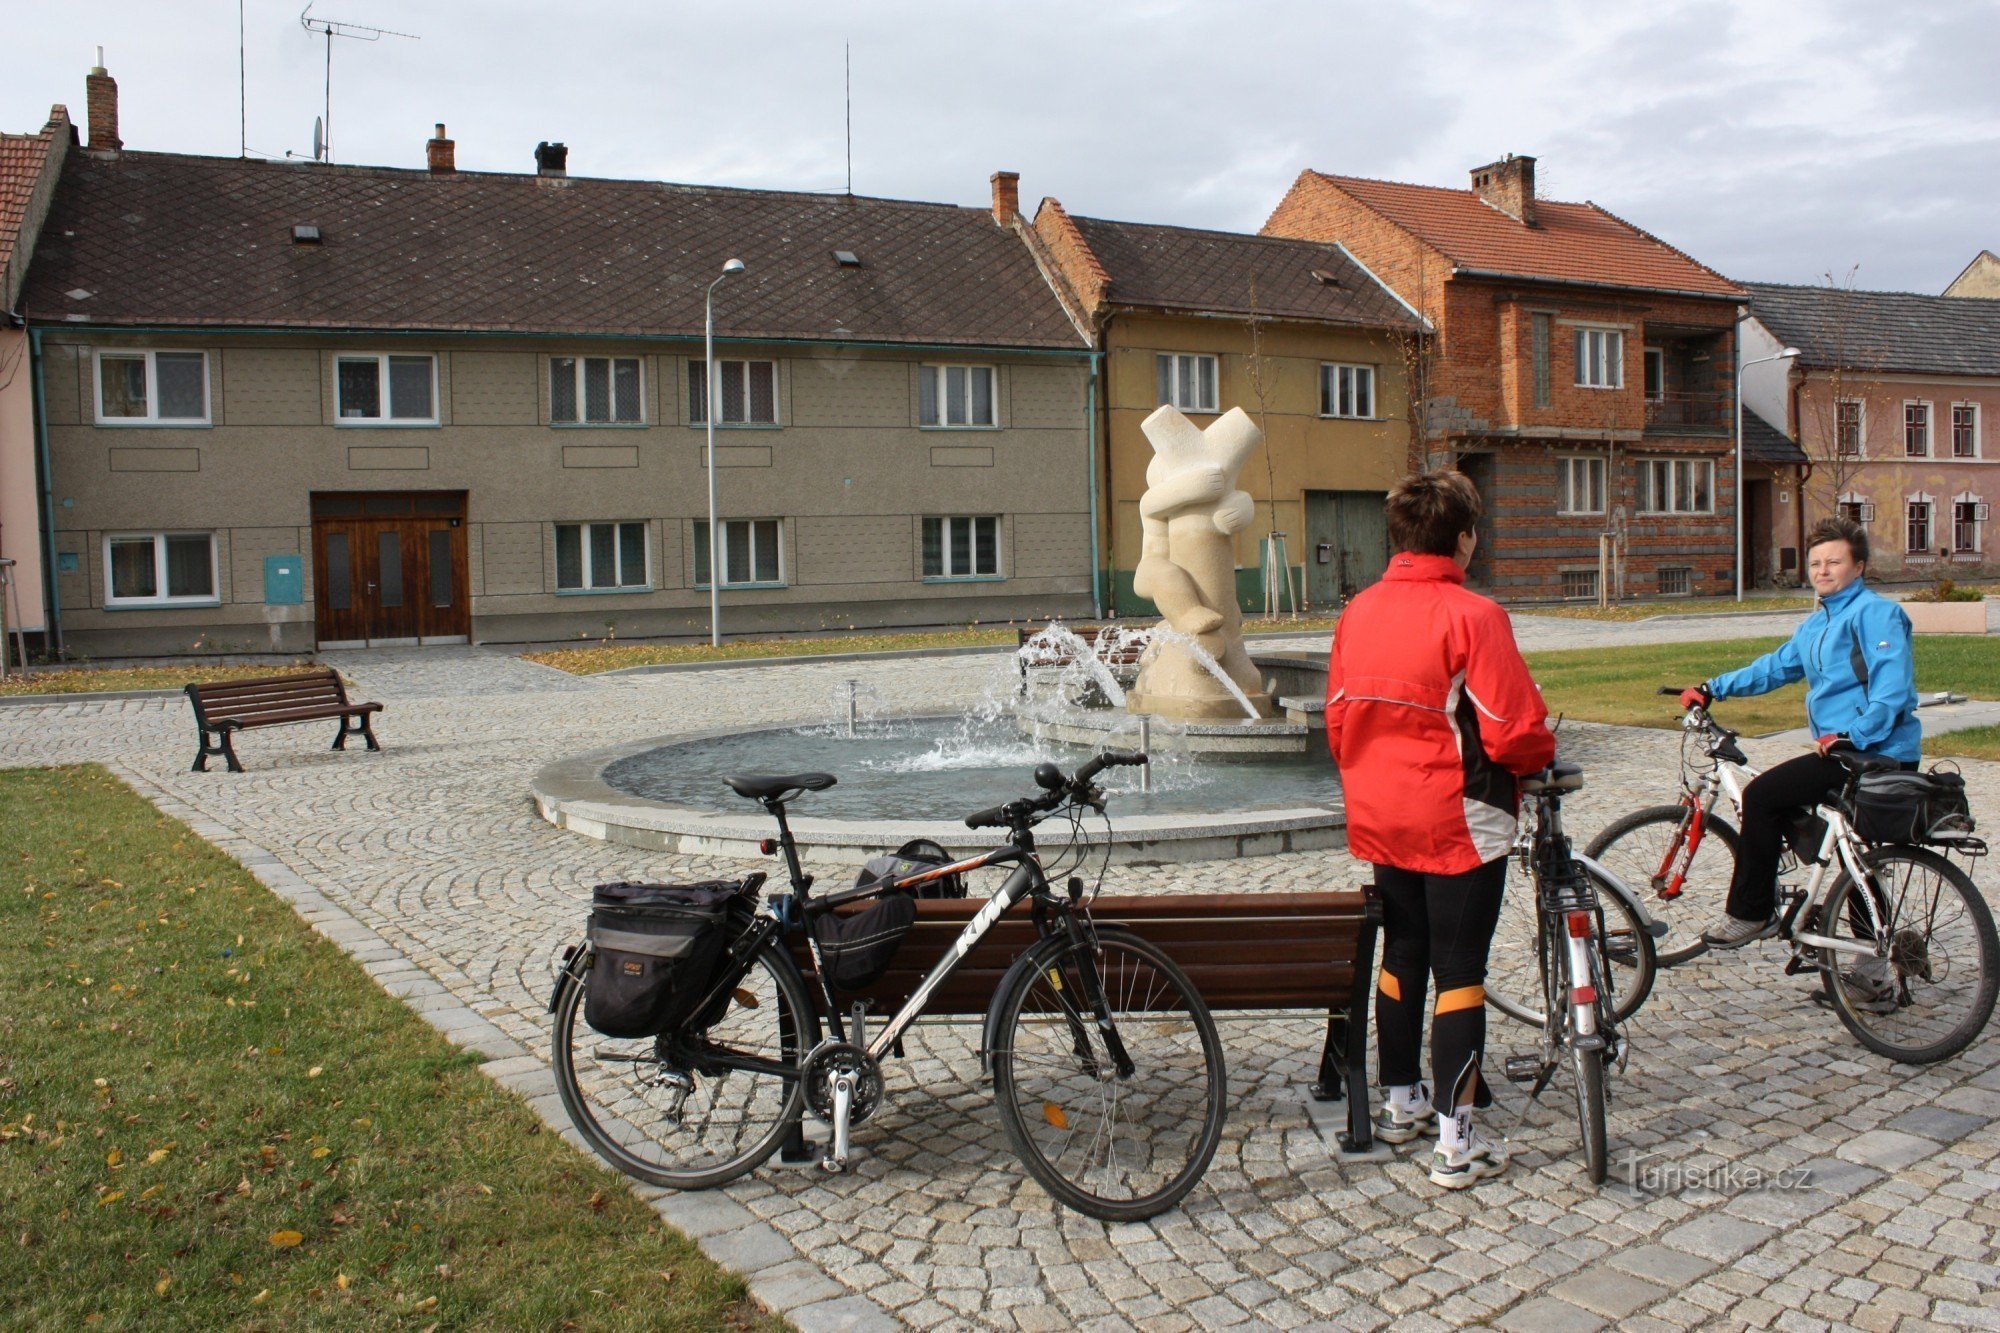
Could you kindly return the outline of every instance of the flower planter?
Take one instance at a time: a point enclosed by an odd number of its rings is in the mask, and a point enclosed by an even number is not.
[[[1987,611],[1986,600],[1968,602],[1920,602],[1906,601],[1901,604],[1911,620],[1913,631],[1920,634],[1983,634],[1987,632]]]

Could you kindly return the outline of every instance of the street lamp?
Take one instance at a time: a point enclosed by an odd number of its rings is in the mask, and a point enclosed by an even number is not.
[[[1743,371],[1750,367],[1770,362],[1794,360],[1802,354],[1796,347],[1786,347],[1776,354],[1738,363],[1734,377],[1735,421],[1734,460],[1735,482],[1735,601],[1742,603],[1745,593],[1745,487],[1743,471]]]
[[[706,423],[706,453],[708,500],[708,526],[710,565],[711,647],[720,647],[720,589],[722,582],[722,538],[718,522],[715,444],[715,426],[718,398],[717,372],[714,351],[713,297],[716,289],[725,279],[746,271],[741,259],[731,258],[724,265],[719,275],[707,288],[705,304],[705,329],[706,387],[704,407]]]

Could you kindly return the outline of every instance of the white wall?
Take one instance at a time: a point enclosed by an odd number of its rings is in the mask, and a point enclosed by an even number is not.
[[[1743,322],[1739,350],[1739,369],[1745,411],[1753,411],[1783,433],[1791,434],[1788,421],[1789,377],[1794,361],[1765,360],[1784,350],[1784,345],[1753,315]]]

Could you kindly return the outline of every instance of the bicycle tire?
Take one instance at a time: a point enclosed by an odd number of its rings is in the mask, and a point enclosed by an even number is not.
[[[1608,1170],[1608,1146],[1604,1052],[1597,1049],[1583,1049],[1572,1046],[1570,1051],[1585,1169],[1591,1182],[1599,1186],[1605,1181]]]
[[[1858,1041],[1873,1052],[1907,1064],[1932,1064],[1963,1051],[1987,1027],[2000,989],[2000,945],[1992,915],[1979,890],[1963,870],[1938,853],[1913,845],[1872,847],[1862,857],[1886,906],[1892,944],[1888,959],[1821,948],[1821,974],[1836,1014]],[[1872,927],[1860,902],[1852,902],[1858,885],[1844,869],[1820,914],[1821,934],[1872,943]],[[1974,975],[1953,981],[1969,962]]]
[[[1668,925],[1668,934],[1655,944],[1658,967],[1673,967],[1709,952],[1709,946],[1701,940],[1699,911],[1721,911],[1733,876],[1740,843],[1738,831],[1726,820],[1711,814],[1706,820],[1702,841],[1690,862],[1682,891],[1672,899],[1663,898],[1653,880],[1666,857],[1670,842],[1678,837],[1687,808],[1680,805],[1659,805],[1632,812],[1609,825],[1588,844],[1585,854],[1602,864],[1637,894],[1652,917]]]
[[[1226,1111],[1226,1067],[1214,1020],[1186,973],[1158,947],[1122,929],[1098,929],[1095,950],[1060,937],[1038,946],[1028,965],[1016,967],[996,1009],[993,1075],[1002,1124],[1028,1172],[1057,1200],[1084,1215],[1104,1221],[1140,1221],[1172,1208],[1198,1183],[1217,1150]],[[1093,966],[1112,1022],[1136,1068],[1130,1078],[1120,1078],[1090,1038],[1097,1026],[1075,1003],[1093,992],[1080,969]],[[1085,1128],[1071,1123],[1094,1114],[1096,1123]]]
[[[751,1071],[702,1069],[700,1059],[669,1059],[662,1039],[617,1040],[592,1032],[581,1020],[584,981],[572,974],[555,1000],[551,1058],[559,1097],[576,1130],[594,1152],[625,1174],[654,1185],[683,1190],[705,1190],[742,1176],[769,1158],[798,1123],[804,1103],[804,1082]],[[796,965],[775,939],[755,952],[721,1018],[703,1035],[709,1045],[798,1065],[819,1040],[819,1021]],[[694,1102],[703,1118],[690,1133],[685,1116],[675,1120],[675,1092],[663,1080],[685,1077],[694,1085],[680,1108]],[[697,1100],[704,1087],[710,1091],[705,1105]],[[749,1098],[734,1098],[738,1088],[748,1090]],[[733,1098],[721,1101],[726,1085]]]
[[[1539,1029],[1545,1025],[1542,970],[1538,955],[1539,908],[1533,883],[1512,868],[1489,958],[1485,991],[1488,1004],[1510,1018]],[[1603,945],[1614,997],[1613,1017],[1620,1024],[1629,1020],[1649,998],[1656,976],[1656,950],[1633,900],[1606,870],[1583,864],[1603,907],[1606,936]]]

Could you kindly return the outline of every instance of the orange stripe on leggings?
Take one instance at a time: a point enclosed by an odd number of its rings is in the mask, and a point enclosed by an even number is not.
[[[1383,969],[1379,975],[1378,989],[1386,998],[1396,1001],[1401,1001],[1402,997],[1400,982],[1393,974]]]
[[[1474,985],[1441,992],[1438,997],[1435,1012],[1438,1015],[1480,1007],[1485,1002],[1485,993],[1482,985]]]

